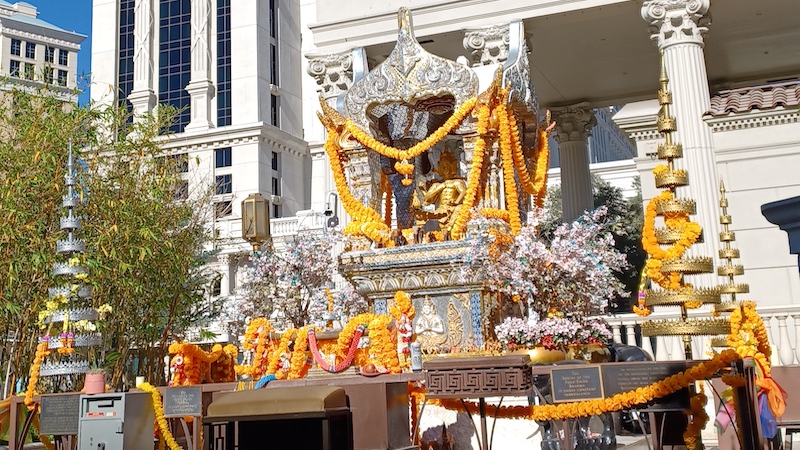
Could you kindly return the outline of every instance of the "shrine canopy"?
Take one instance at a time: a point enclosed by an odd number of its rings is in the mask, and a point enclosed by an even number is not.
[[[387,247],[399,244],[432,242],[463,238],[468,220],[477,213],[506,222],[514,234],[519,231],[528,211],[535,205],[541,206],[545,192],[548,161],[547,134],[550,129],[547,115],[540,125],[537,99],[530,78],[524,29],[520,21],[509,24],[509,53],[506,61],[494,67],[471,68],[465,64],[432,54],[424,49],[414,36],[410,11],[402,7],[398,13],[398,32],[395,46],[387,58],[368,72],[361,70],[350,88],[330,103],[321,98],[322,113],[319,117],[329,133],[325,147],[344,208],[352,219],[343,233]]]

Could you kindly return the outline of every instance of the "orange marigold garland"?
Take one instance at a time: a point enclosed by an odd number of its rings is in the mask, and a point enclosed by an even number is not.
[[[158,425],[160,438],[165,441],[167,446],[172,450],[182,450],[182,447],[178,444],[170,430],[166,419],[164,413],[161,395],[157,389],[148,383],[146,382],[137,386],[138,389],[151,394],[152,398],[156,424]]]
[[[684,388],[697,381],[709,378],[721,369],[741,358],[735,351],[728,349],[717,355],[711,360],[702,362],[682,372],[635,390],[621,393],[601,399],[568,403],[528,406],[514,406],[497,408],[493,405],[486,405],[486,414],[497,417],[506,418],[524,418],[539,421],[571,419],[618,411],[663,397]],[[462,401],[451,399],[430,399],[429,403],[438,404],[448,409],[463,410]],[[473,402],[466,402],[467,407],[471,413],[478,413],[478,404]]]
[[[296,339],[295,337],[293,352],[291,357],[289,373],[287,375],[287,379],[298,379],[304,377],[310,367],[310,361],[307,352],[308,348],[308,331],[311,326],[305,326],[297,330]]]
[[[466,193],[460,211],[454,222],[451,232],[453,238],[456,239],[463,237],[467,222],[470,218],[471,210],[477,203],[480,191],[481,173],[483,169],[485,154],[487,146],[492,144],[487,143],[487,138],[490,110],[489,106],[484,105],[478,108],[478,116],[477,129],[479,136],[477,137],[473,151],[473,157],[471,169],[468,178],[468,184]]]
[[[345,122],[344,127],[356,140],[366,147],[373,150],[382,155],[397,160],[408,160],[417,156],[430,149],[459,126],[464,119],[471,113],[477,102],[477,98],[471,98],[464,102],[458,110],[454,112],[446,122],[440,128],[436,130],[427,137],[409,149],[403,150],[388,146],[380,142],[362,130],[349,119]]]
[[[44,341],[38,344],[35,352],[34,359],[29,372],[29,378],[24,400],[24,404],[30,408],[33,406],[33,398],[38,381],[42,360],[50,354],[49,347],[49,341]]]
[[[388,328],[391,317],[387,315],[379,315],[369,323],[368,335],[370,340],[370,351],[374,358],[376,365],[380,365],[386,368],[392,373],[401,373],[401,368],[396,349],[396,343],[393,342],[391,334]]]
[[[688,450],[698,450],[698,437],[708,421],[709,417],[705,410],[705,406],[708,400],[703,389],[702,381],[698,383],[699,389],[697,393],[690,398],[690,410],[688,414],[692,415],[692,420],[687,426],[684,432],[683,437]]]
[[[393,245],[389,231],[389,227],[383,222],[383,218],[373,209],[363,204],[353,196],[348,187],[342,161],[345,157],[338,143],[339,135],[336,129],[328,127],[328,135],[324,147],[329,158],[335,184],[344,208],[353,221],[344,230],[344,234],[358,235],[362,234],[371,240],[387,246]]]

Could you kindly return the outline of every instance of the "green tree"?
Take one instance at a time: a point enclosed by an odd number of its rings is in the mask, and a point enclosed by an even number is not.
[[[643,223],[643,211],[640,179],[636,176],[633,181],[633,187],[637,194],[632,197],[625,199],[620,188],[612,185],[596,175],[592,173],[593,198],[595,208],[605,205],[608,209],[608,215],[615,241],[615,248],[626,255],[631,267],[618,275],[618,279],[625,285],[626,292],[631,293],[629,297],[615,299],[616,306],[612,308],[612,312],[627,313],[631,311],[631,300],[635,301],[640,275],[645,263],[646,255],[642,248],[641,241],[641,231]],[[561,189],[559,184],[549,188],[545,202],[545,206],[548,212],[545,220],[542,225],[543,234],[548,235],[562,222]]]
[[[186,178],[193,176],[197,163],[181,155],[165,155],[159,146],[160,132],[168,127],[175,112],[161,107],[158,115],[134,122],[119,108],[85,108],[67,104],[49,91],[30,93],[14,90],[6,94],[8,100],[0,103],[0,157],[4,162],[0,169],[0,206],[7,220],[0,222],[0,334],[6,343],[0,350],[0,361],[9,361],[5,371],[15,377],[26,377],[39,331],[36,317],[47,298],[47,288],[53,284],[51,269],[58,256],[55,252],[56,239],[64,238],[59,226],[67,154],[70,142],[78,154],[79,189],[83,200],[77,212],[84,217],[81,237],[86,243],[86,256],[94,305],[109,304],[113,309],[102,326],[107,362],[113,371],[113,383],[119,383],[133,354],[141,361],[135,375],[143,375],[155,383],[163,380],[162,359],[171,340],[183,337],[190,328],[202,326],[216,315],[216,308],[205,300],[213,276],[205,267],[211,236],[210,186],[205,186],[194,192],[186,192]]]

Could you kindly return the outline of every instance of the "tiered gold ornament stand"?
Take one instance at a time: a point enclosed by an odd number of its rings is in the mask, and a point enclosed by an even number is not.
[[[749,293],[749,285],[744,283],[735,283],[735,277],[744,274],[744,266],[733,263],[733,259],[737,259],[741,256],[739,249],[733,248],[732,243],[736,240],[734,232],[729,230],[732,219],[727,210],[728,204],[724,183],[720,180],[720,207],[721,211],[720,222],[723,228],[719,236],[723,247],[719,251],[719,258],[725,263],[718,266],[717,271],[718,276],[726,278],[728,283],[718,285],[719,293],[728,297],[715,306],[715,312],[720,313],[729,313],[741,306],[742,300],[737,299],[737,294],[744,294]],[[727,347],[727,341],[725,336],[721,336],[713,338],[711,344],[714,347]]]
[[[680,306],[681,314],[680,319],[646,321],[641,324],[643,336],[682,336],[686,359],[692,359],[691,336],[706,335],[712,336],[729,333],[730,327],[728,318],[688,318],[688,309],[707,304],[720,304],[720,292],[718,288],[698,288],[683,282],[686,276],[705,273],[714,273],[714,264],[712,258],[708,257],[680,257],[662,260],[660,272],[669,279],[670,275],[679,274],[680,280],[678,288],[649,289],[645,290],[645,303],[648,307],[659,306]],[[661,108],[658,121],[659,132],[665,136],[665,142],[658,147],[658,158],[666,161],[666,170],[655,171],[655,183],[657,188],[667,189],[673,194],[672,198],[656,200],[656,215],[664,217],[673,214],[683,214],[690,216],[696,214],[696,202],[691,199],[679,199],[675,194],[678,187],[688,186],[689,182],[687,170],[674,168],[674,160],[682,158],[683,152],[681,144],[673,142],[672,135],[676,130],[676,118],[670,115],[671,95],[668,89],[668,79],[662,62],[658,97]],[[667,226],[653,230],[658,244],[667,246],[679,244],[685,233],[684,228]],[[696,242],[703,241],[701,232]]]

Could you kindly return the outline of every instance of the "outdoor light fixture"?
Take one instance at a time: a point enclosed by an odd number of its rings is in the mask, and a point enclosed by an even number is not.
[[[254,252],[259,252],[262,245],[270,236],[269,201],[264,198],[260,193],[255,193],[250,195],[241,202],[242,220],[242,238],[251,243]]]

